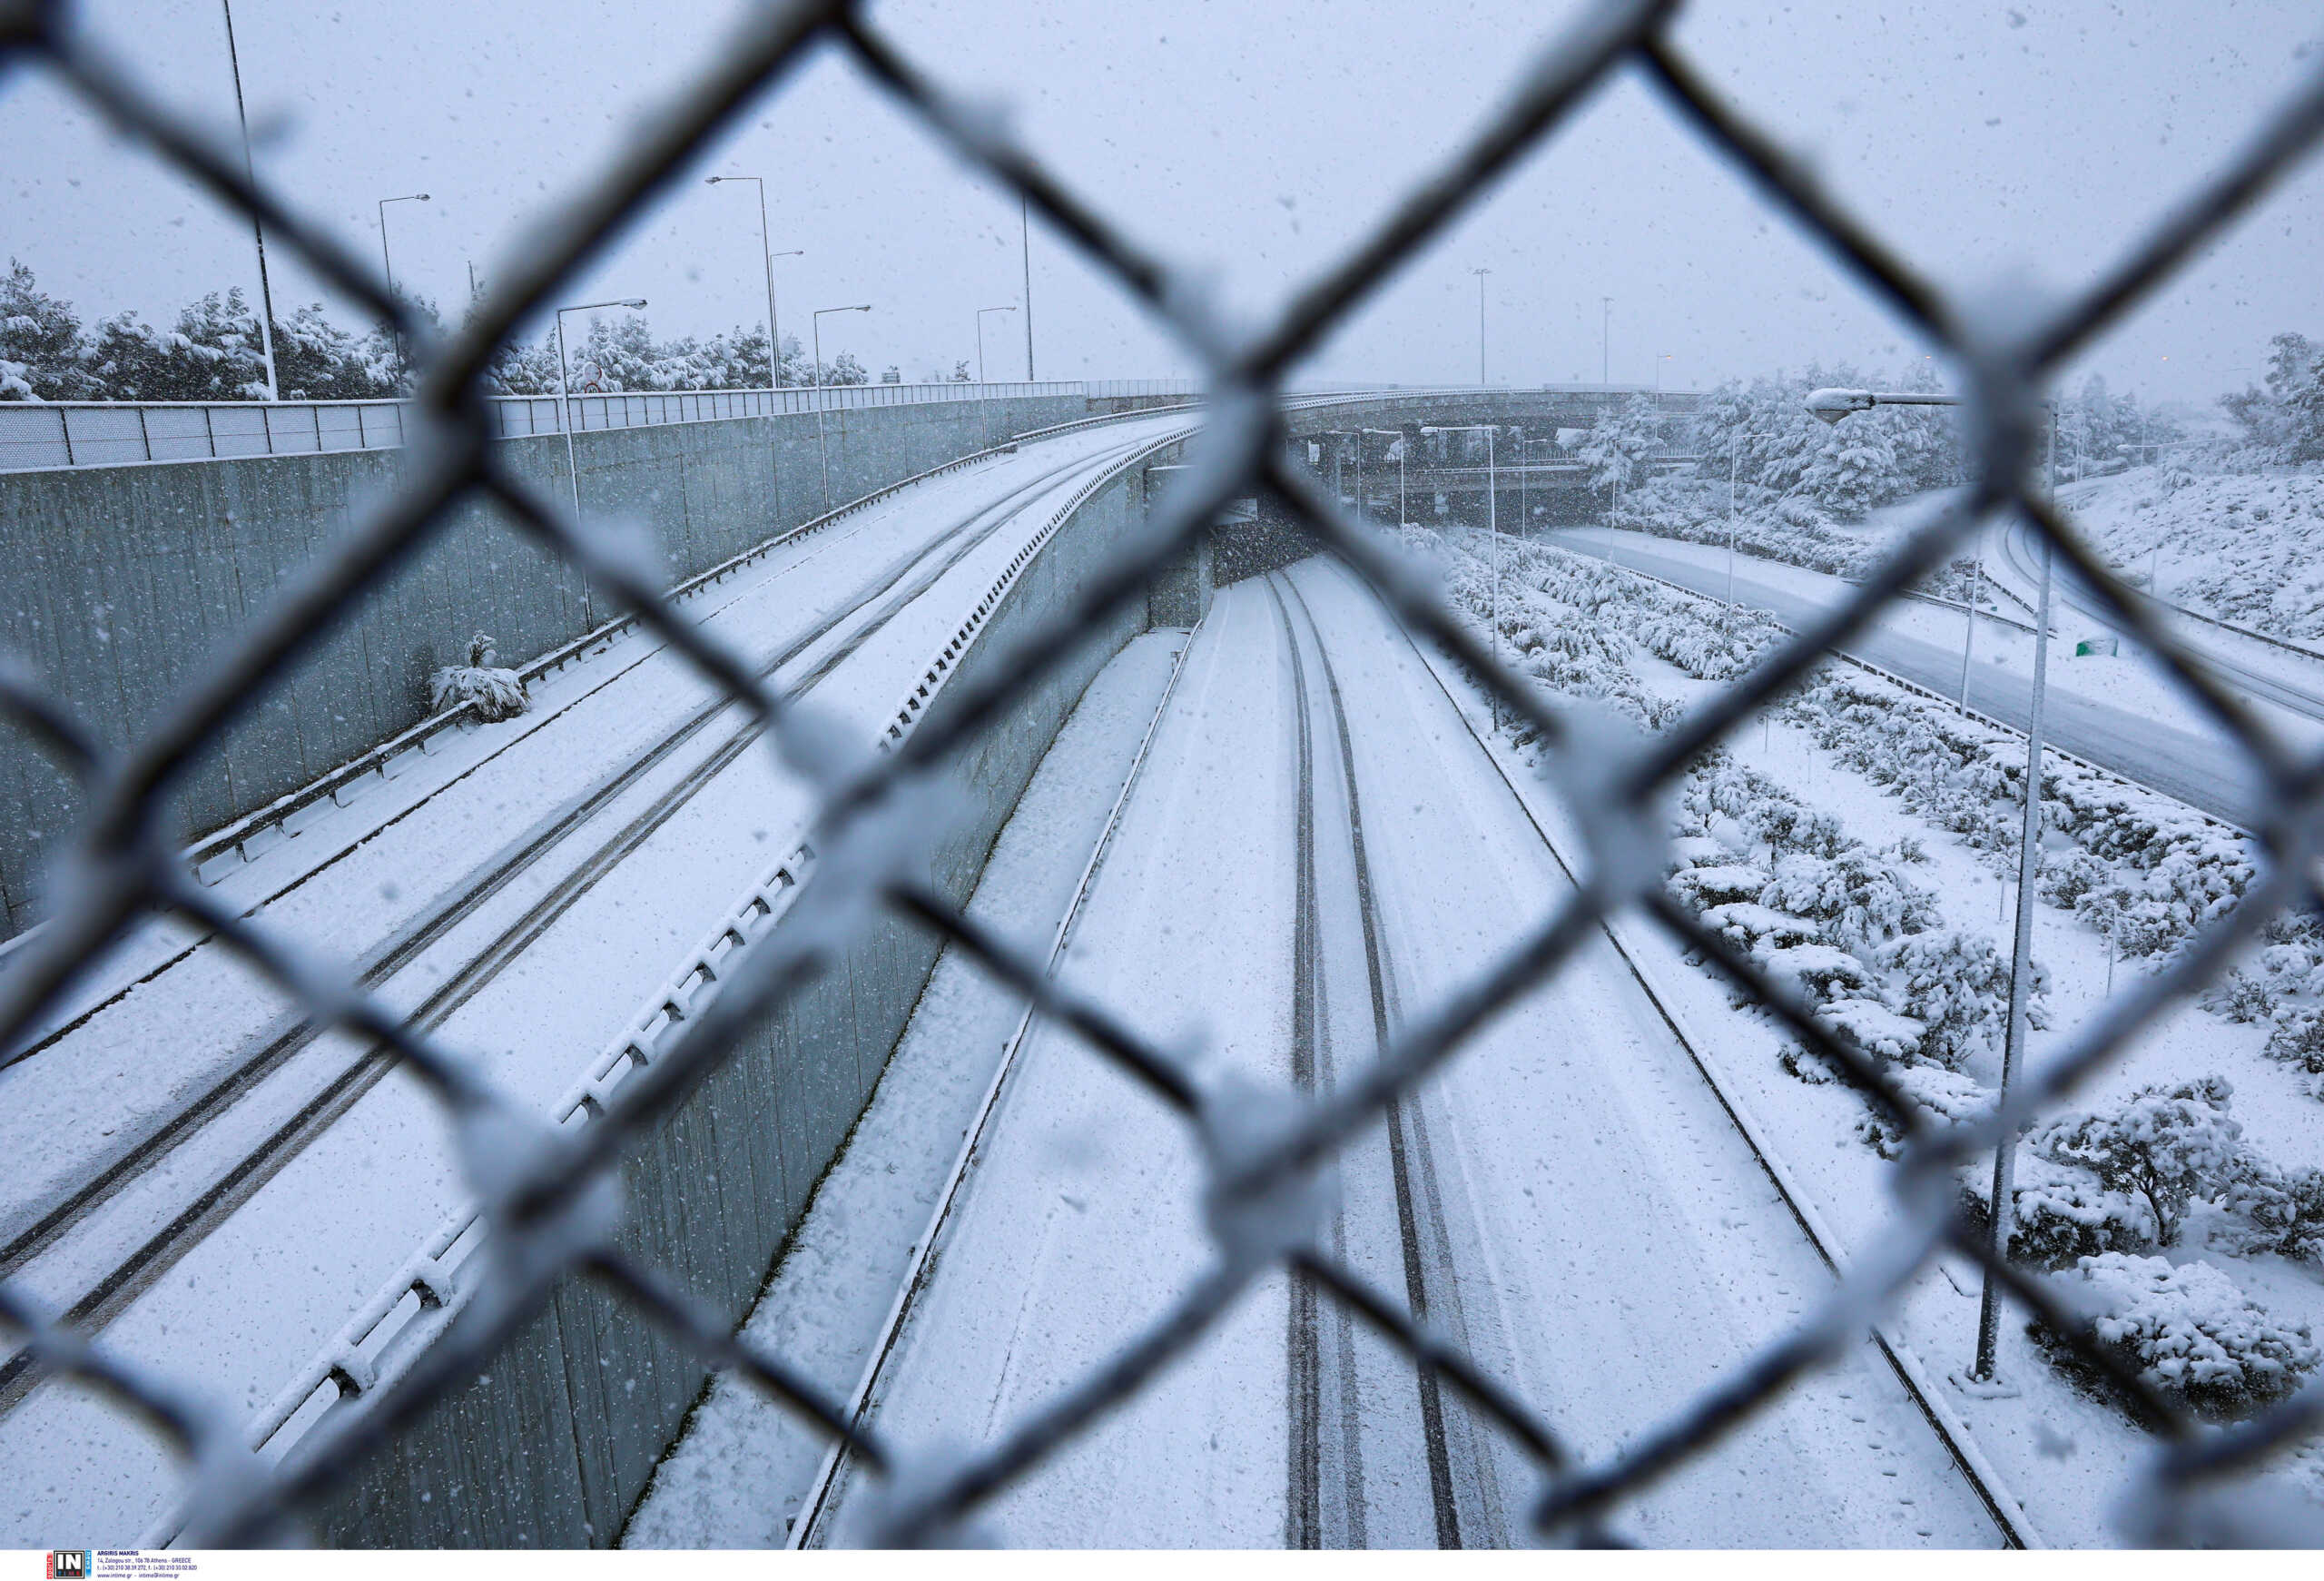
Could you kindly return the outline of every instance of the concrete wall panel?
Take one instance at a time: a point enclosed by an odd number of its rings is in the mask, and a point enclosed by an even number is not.
[[[123,747],[146,732],[192,681],[397,480],[401,451],[355,452],[0,474],[0,647],[22,654],[71,709],[107,743]],[[399,571],[373,588],[188,772],[172,802],[175,834],[192,839],[296,789],[424,716],[428,674],[463,657],[472,633],[494,635],[505,662],[517,663],[578,637],[607,613],[562,559],[521,535],[494,507],[464,501]],[[827,415],[820,445],[813,414],[585,432],[574,437],[583,507],[593,515],[617,512],[647,524],[675,582],[822,512],[821,457],[829,449],[834,505],[1017,432],[1085,416],[1082,397],[901,405]],[[78,794],[19,734],[0,735],[0,785],[20,814],[0,826],[0,934],[15,933],[38,915],[41,858],[77,816]],[[497,459],[543,496],[565,501],[573,485],[563,438],[552,436],[502,441]]]

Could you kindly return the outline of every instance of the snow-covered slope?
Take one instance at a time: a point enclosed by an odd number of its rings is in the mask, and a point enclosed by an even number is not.
[[[2143,467],[2116,477],[2064,486],[2060,496],[2074,520],[2112,561],[2142,579],[2156,574],[2163,596],[2171,602],[2281,638],[2313,641],[2324,637],[2324,475],[2189,477]]]

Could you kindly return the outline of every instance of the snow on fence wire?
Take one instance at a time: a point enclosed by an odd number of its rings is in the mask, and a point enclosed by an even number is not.
[[[2317,898],[2311,877],[2324,761],[2299,755],[2220,687],[2028,482],[2040,388],[2294,167],[2324,134],[2324,67],[2262,122],[2231,160],[2070,300],[1981,318],[1927,278],[1711,88],[1670,35],[1673,0],[1600,0],[1537,54],[1489,124],[1267,322],[1242,332],[1205,311],[1196,276],[1145,250],[988,114],[930,78],[849,0],[798,0],[755,9],[691,91],[643,126],[455,336],[425,347],[423,385],[403,414],[413,461],[385,497],[126,753],[109,753],[17,666],[0,670],[0,706],[85,781],[89,810],[62,864],[56,912],[0,991],[0,1041],[15,1041],[118,930],[159,905],[214,934],[303,1002],[311,1018],[386,1042],[444,1107],[480,1206],[484,1266],[477,1293],[438,1341],[338,1428],[276,1464],[251,1452],[242,1422],[168,1378],[54,1324],[28,1293],[0,1285],[0,1323],[24,1334],[39,1363],[103,1392],[179,1448],[191,1464],[182,1540],[228,1547],[281,1536],[359,1460],[487,1360],[569,1274],[595,1279],[716,1367],[734,1368],[892,1480],[878,1536],[894,1543],[938,1540],[1196,1343],[1259,1274],[1282,1264],[1354,1311],[1509,1435],[1541,1472],[1532,1520],[1543,1537],[1592,1537],[1610,1507],[1776,1402],[1801,1373],[1836,1356],[1942,1250],[1974,1260],[2155,1431],[2161,1450],[2122,1502],[2146,1542],[2250,1536],[2236,1475],[2324,1425],[2324,1383],[2230,1428],[2203,1428],[2128,1371],[2040,1279],[2007,1263],[1957,1211],[1952,1172],[2083,1084],[2159,1010],[2217,975],[2267,916]],[[1173,330],[1206,374],[1206,425],[1146,525],[1059,623],[1024,637],[949,713],[857,757],[662,597],[647,567],[501,467],[478,380],[497,349],[812,45],[847,56],[957,153],[1043,210],[1045,222]],[[1659,737],[1616,747],[1516,679],[1285,450],[1283,374],[1616,72],[1630,72],[1909,329],[1942,348],[1958,369],[1975,481],[1955,506],[1901,542],[1849,598]],[[1328,1095],[1216,1091],[913,880],[915,785],[1069,654],[1085,627],[1137,598],[1230,502],[1258,489],[1293,512],[1412,628],[1462,663],[1550,744],[1588,850],[1576,891],[1462,992],[1413,1016],[1370,1071]],[[591,577],[762,723],[784,762],[820,788],[812,874],[790,895],[783,925],[721,960],[721,990],[603,1096],[588,1124],[557,1128],[497,1094],[470,1062],[358,990],[347,973],[216,904],[170,850],[157,810],[189,760],[355,601],[424,542],[455,500],[480,493]],[[2254,835],[2269,863],[2242,905],[2109,1003],[1993,1114],[1940,1129],[1876,1065],[1682,910],[1661,888],[1668,833],[1643,809],[1702,751],[1772,700],[1995,514],[2017,513],[2236,740],[2268,793]],[[1216,1264],[1191,1291],[1095,1372],[980,1449],[912,1460],[662,1277],[610,1250],[618,1161],[729,1052],[744,1029],[812,979],[872,906],[893,907],[950,940],[1184,1117],[1204,1145]],[[1898,1224],[1806,1322],[1668,1421],[1623,1425],[1624,1450],[1584,1464],[1551,1423],[1322,1250],[1309,1186],[1332,1152],[1448,1060],[1495,1012],[1543,983],[1613,914],[1634,906],[1717,964],[1889,1117],[1899,1138]],[[244,173],[240,154],[166,110],[54,0],[0,0],[0,61],[44,70],[409,337],[424,331],[358,256]]]
[[[399,448],[404,445],[407,405],[403,400],[334,401],[0,403],[0,471],[6,471]],[[1197,393],[1191,381],[1136,381],[884,384],[749,390],[487,397],[484,430],[493,439],[562,433],[567,421],[575,432],[678,423],[960,400],[1086,395],[1115,397]]]

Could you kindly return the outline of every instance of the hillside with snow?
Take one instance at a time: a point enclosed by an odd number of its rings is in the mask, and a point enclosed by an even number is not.
[[[2324,479],[2320,474],[2192,476],[2181,469],[2148,468],[2062,488],[2061,499],[2083,533],[2140,586],[2154,574],[2162,596],[2172,603],[2282,638],[2324,640]]]

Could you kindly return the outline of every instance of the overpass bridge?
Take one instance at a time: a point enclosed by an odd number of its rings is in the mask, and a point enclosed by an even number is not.
[[[1498,781],[1453,689],[1344,574],[1225,563],[1264,515],[1236,508],[1226,532],[1126,608],[939,774],[951,821],[919,860],[931,890],[1066,938],[1085,906],[1089,967],[1157,1027],[1215,1012],[1271,1076],[1327,1087],[1409,1002],[1423,1003],[1508,944],[1476,917],[1512,925],[1566,880],[1521,795]],[[813,784],[761,746],[756,726],[655,637],[603,620],[530,662],[532,711],[497,725],[423,720],[233,822],[191,853],[213,907],[356,963],[364,987],[452,1045],[478,1051],[489,1081],[569,1131],[598,1125],[751,954],[783,947],[790,908],[817,871]],[[0,1129],[19,1161],[0,1201],[0,1274],[131,1359],[165,1369],[192,1355],[267,1457],[296,1456],[351,1424],[444,1342],[488,1283],[495,1244],[467,1183],[476,1159],[381,1044],[310,1025],[200,928],[159,922],[132,931],[0,1067]],[[626,1169],[623,1240],[729,1319],[786,1278],[807,1280],[823,1312],[874,1299],[863,1324],[830,1327],[832,1382],[945,1423],[975,1400],[1024,1402],[1072,1370],[1188,1268],[1183,1141],[1131,1120],[1105,1146],[1147,1184],[1091,1219],[1036,1180],[1113,1080],[1071,1062],[933,935],[880,916],[658,1128]],[[1182,408],[1080,421],[935,462],[894,430],[852,432],[851,464],[918,469],[700,568],[677,588],[692,616],[858,742],[904,743],[1084,598],[1200,425]],[[1674,1035],[1649,1035],[1640,986],[1610,960],[1494,1040],[1496,1079],[1414,1104],[1349,1162],[1342,1235],[1354,1259],[1521,1375],[1548,1364],[1519,1314],[1551,1311],[1610,1355],[1632,1320],[1521,1258],[1496,1291],[1477,1274],[1551,1227],[1473,1220],[1460,1202],[1576,1200],[1588,1178],[1521,1181],[1505,1170],[1542,1151],[1487,1131],[1554,1122],[1577,1162],[1616,1131],[1659,1147],[1625,1100],[1581,1108],[1557,1068],[1576,1026],[1622,1033],[1615,1063],[1656,1085],[1675,1133],[1725,1135],[1669,1156],[1657,1210],[1590,1213],[1591,1257],[1642,1270],[1700,1262],[1711,1302],[1737,1239],[1804,1284],[1822,1265],[1779,1201],[1729,1190],[1752,1166]],[[703,1388],[703,1364],[636,1309],[576,1283],[466,1387],[440,1400],[326,1507],[320,1535],[347,1542],[598,1544],[670,1513],[649,1497]],[[1192,1511],[1262,1541],[1510,1540],[1514,1465],[1469,1411],[1421,1392],[1344,1323],[1279,1287],[1191,1388],[1278,1392],[1291,1418],[1247,1411],[1226,1450],[1203,1450],[1183,1389],[1153,1397],[1155,1440],[1104,1439],[1039,1527],[1059,1540],[1120,1540],[1099,1496],[1158,1466],[1197,1477],[1213,1451],[1292,1467]],[[1658,1507],[1672,1527],[1763,1541],[1803,1528],[1737,1524],[1740,1487],[1772,1464],[1817,1489],[1821,1540],[1990,1541],[1996,1534],[1894,1373],[1867,1350]],[[0,1359],[0,1484],[23,1490],[7,1529],[151,1544],[175,1532],[175,1468],[135,1421],[38,1373],[22,1350]],[[596,451],[576,474],[652,505],[677,491],[705,553],[736,505],[701,477],[783,437],[737,429]],[[958,1268],[907,1329],[882,1292],[928,1290],[926,1204],[956,1200],[966,1162],[1019,1058],[1029,1072],[989,1174],[960,1202]],[[858,1496],[847,1466],[771,1453],[770,1508],[802,1512],[794,1540],[827,1535]],[[962,1368],[962,1325],[1033,1299],[1052,1320],[1013,1382]],[[298,490],[218,469],[324,465],[283,458],[135,469],[142,499],[213,489],[231,511]],[[1510,393],[1314,397],[1296,422],[1514,410]],[[438,598],[545,571],[472,546],[434,571]],[[1616,1369],[1581,1410],[1611,1422],[1626,1394],[1687,1384]],[[1712,1357],[1700,1333],[1661,1337],[1711,1367],[1740,1359],[1748,1325]],[[1924,1507],[1850,1497],[1901,1467]],[[1182,940],[1187,958],[1157,975],[1157,937]],[[1013,1225],[1050,1224],[1037,1256]],[[1869,1417],[1878,1457],[1848,1438]]]

